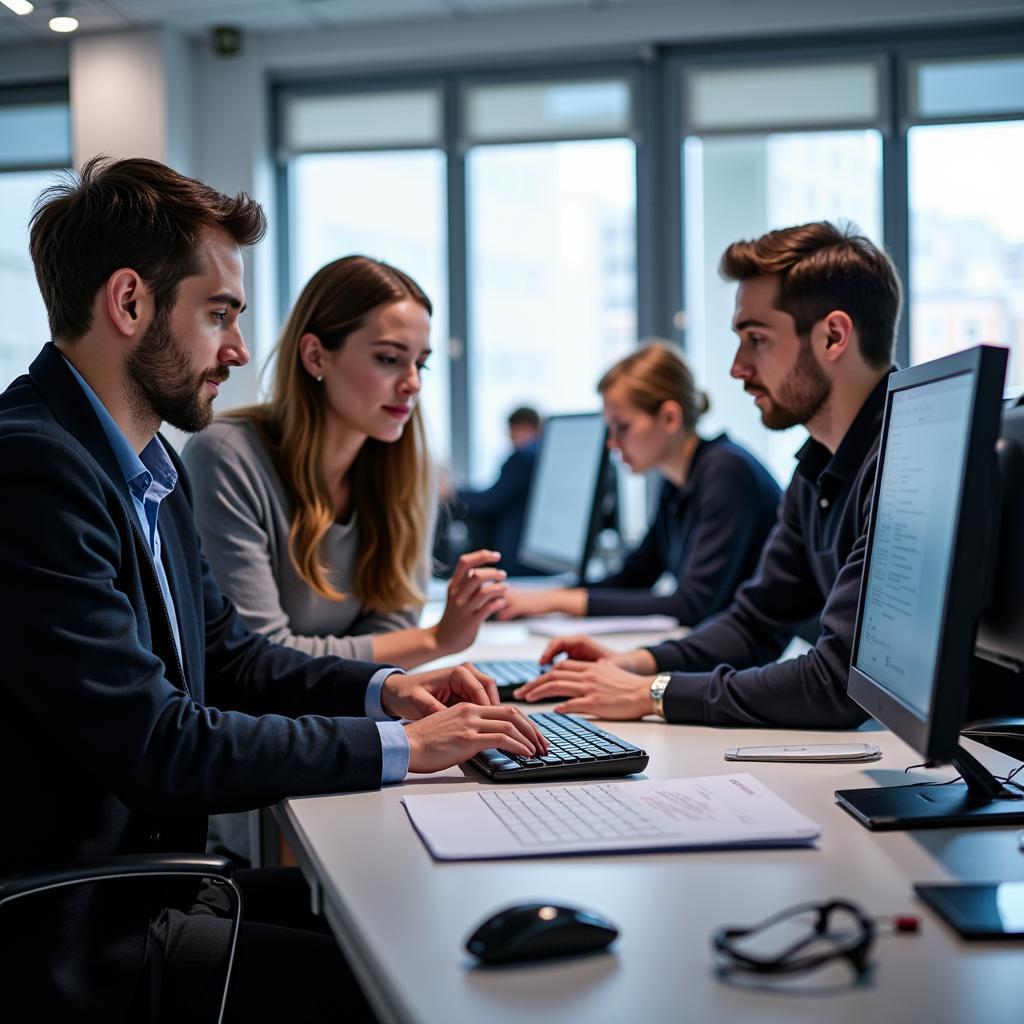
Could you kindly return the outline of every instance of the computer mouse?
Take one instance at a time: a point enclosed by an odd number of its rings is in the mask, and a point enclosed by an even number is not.
[[[509,906],[483,921],[466,942],[467,950],[486,964],[498,964],[571,955],[600,950],[610,944],[618,935],[618,928],[594,914],[569,907],[543,903]]]

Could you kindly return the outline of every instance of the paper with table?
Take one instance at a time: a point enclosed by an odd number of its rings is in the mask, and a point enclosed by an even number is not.
[[[587,635],[597,635],[621,633],[665,632],[679,627],[679,622],[674,617],[663,615],[575,617],[557,615],[538,617],[524,620],[529,632],[537,635],[553,637],[578,634]]]
[[[499,786],[451,794],[408,795],[402,798],[409,817],[431,854],[438,860],[469,860],[585,853],[810,845],[820,834],[820,827],[781,799],[750,774],[738,773],[685,779],[663,780],[642,779],[575,785],[519,787]]]

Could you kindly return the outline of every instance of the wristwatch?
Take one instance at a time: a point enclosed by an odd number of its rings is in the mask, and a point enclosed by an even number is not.
[[[671,677],[670,673],[659,673],[653,677],[649,690],[650,696],[653,706],[654,713],[661,718],[665,718],[663,703],[663,696]]]

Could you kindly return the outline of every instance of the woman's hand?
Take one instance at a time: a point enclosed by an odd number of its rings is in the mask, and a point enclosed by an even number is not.
[[[576,616],[586,615],[587,591],[581,588],[529,589],[509,588],[506,596],[505,607],[495,616],[499,620],[506,620],[524,617],[545,615],[559,612]]]
[[[554,709],[559,712],[587,714],[602,718],[625,720],[637,719],[654,712],[649,689],[654,677],[640,677],[616,666],[607,660],[591,661],[579,661],[568,659],[558,663],[548,672],[518,689],[515,696],[530,702],[561,697],[569,697]]]
[[[463,650],[475,641],[480,625],[490,616],[504,607],[508,588],[504,583],[507,572],[488,566],[501,558],[500,552],[479,550],[461,556],[449,581],[445,608],[441,619],[433,629],[436,639],[438,656]]]

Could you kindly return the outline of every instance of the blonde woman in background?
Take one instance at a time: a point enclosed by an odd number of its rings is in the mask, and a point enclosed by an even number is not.
[[[693,625],[728,606],[736,587],[752,574],[769,531],[775,523],[781,492],[773,478],[753,455],[723,434],[706,439],[697,434],[697,421],[709,406],[680,353],[666,342],[647,344],[609,368],[598,384],[608,428],[608,444],[635,474],[657,471],[664,477],[655,518],[641,544],[626,556],[620,573],[585,587],[546,590],[510,590],[499,619],[561,612],[575,616],[668,614],[684,625]],[[657,593],[651,588],[666,572],[675,578],[676,586],[670,593]]]

